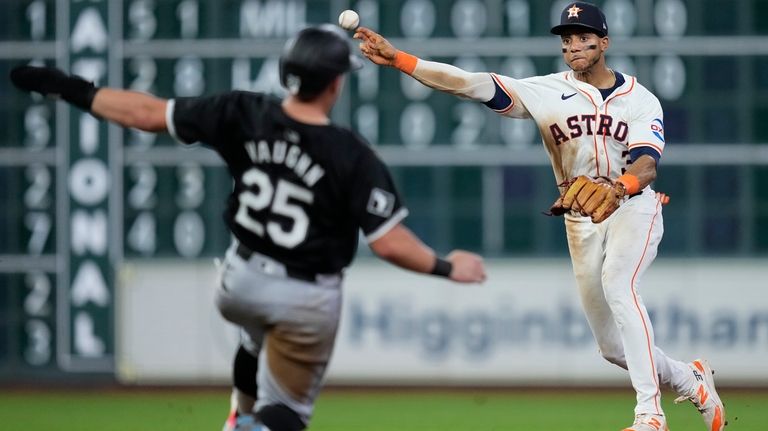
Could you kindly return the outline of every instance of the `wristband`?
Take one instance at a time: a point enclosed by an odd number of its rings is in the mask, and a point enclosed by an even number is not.
[[[418,58],[412,55],[402,51],[397,51],[394,58],[393,67],[394,67],[409,75],[412,74],[416,67],[417,61],[418,63]]]
[[[440,276],[444,277],[449,278],[452,271],[452,263],[442,258],[436,257],[434,266],[431,272],[432,275]]]
[[[639,180],[636,175],[628,174],[624,174],[617,179],[617,181],[624,185],[625,190],[627,195],[631,195],[635,194],[640,191],[640,187]]]

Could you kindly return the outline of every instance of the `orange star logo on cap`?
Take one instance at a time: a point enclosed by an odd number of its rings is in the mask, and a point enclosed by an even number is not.
[[[567,9],[568,13],[569,13],[567,18],[571,18],[573,17],[578,18],[578,14],[583,10],[580,8],[578,8],[574,3],[571,8]]]

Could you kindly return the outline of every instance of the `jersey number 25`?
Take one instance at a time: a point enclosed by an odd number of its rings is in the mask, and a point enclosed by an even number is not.
[[[251,168],[243,174],[243,184],[250,187],[255,186],[256,190],[245,190],[239,194],[239,207],[234,220],[245,228],[262,237],[267,234],[274,243],[286,248],[293,248],[302,242],[306,237],[309,225],[309,218],[302,207],[289,201],[290,199],[311,204],[314,197],[311,191],[283,179],[278,180],[276,186],[273,185],[268,175],[257,168]],[[259,212],[271,206],[271,213],[283,216],[292,220],[292,225],[288,231],[284,230],[281,224],[274,221],[268,221],[265,225],[250,216],[249,211]]]

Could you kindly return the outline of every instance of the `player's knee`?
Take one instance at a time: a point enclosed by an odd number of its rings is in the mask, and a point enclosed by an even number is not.
[[[233,374],[233,383],[236,388],[243,393],[257,399],[257,383],[256,379],[258,368],[258,358],[251,354],[241,345],[234,359]]]
[[[257,420],[264,425],[271,431],[300,431],[305,429],[306,425],[297,412],[282,404],[273,404],[262,407],[256,414]]]
[[[630,311],[634,303],[631,293],[631,290],[615,284],[603,283],[604,289],[603,289],[606,301],[615,317],[622,317],[624,313]]]
[[[631,272],[628,272],[626,268],[617,268],[603,267],[601,282],[603,287],[603,291],[608,302],[620,300],[623,301],[624,299],[631,298],[633,289],[629,288],[632,283]]]
[[[625,369],[627,369],[626,359],[624,353],[621,349],[609,348],[599,350],[603,358],[609,362]]]

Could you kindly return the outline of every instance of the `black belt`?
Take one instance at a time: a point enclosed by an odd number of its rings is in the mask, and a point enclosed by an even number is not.
[[[322,275],[317,273],[306,270],[299,269],[288,267],[287,265],[283,265],[286,269],[286,274],[288,277],[304,281],[313,282],[313,283],[318,281],[318,275]],[[236,254],[247,261],[256,253],[239,242],[236,249]]]

